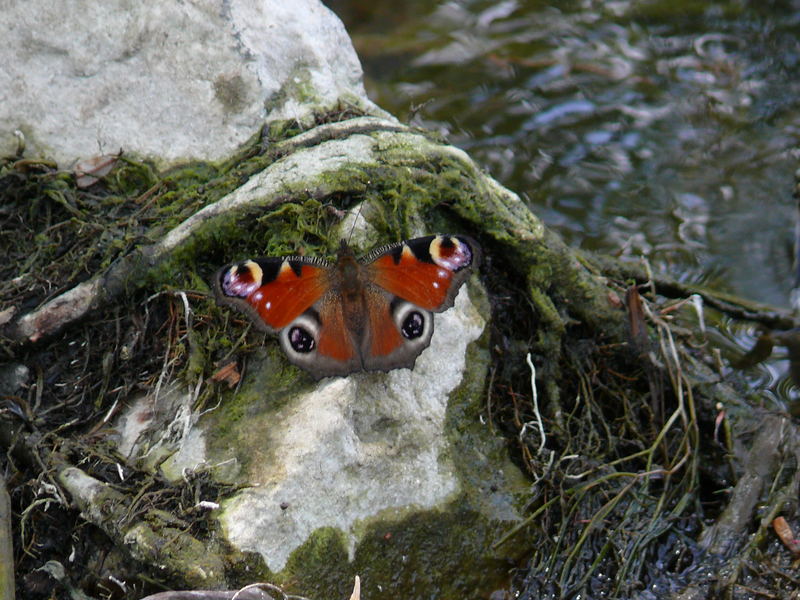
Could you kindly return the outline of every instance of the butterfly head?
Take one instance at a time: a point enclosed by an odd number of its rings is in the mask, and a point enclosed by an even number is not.
[[[353,249],[345,239],[341,239],[339,248],[337,252],[337,257],[340,259],[344,257],[350,257],[355,258],[355,253]]]

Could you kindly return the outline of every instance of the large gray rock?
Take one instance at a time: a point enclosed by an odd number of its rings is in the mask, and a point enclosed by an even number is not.
[[[341,21],[317,0],[230,0],[201,0],[190,2],[90,2],[75,0],[59,3],[34,0],[23,2],[3,2],[0,26],[0,153],[12,155],[18,145],[14,130],[24,133],[29,157],[37,154],[56,159],[63,168],[78,158],[122,150],[144,155],[163,164],[188,159],[216,160],[225,157],[255,133],[265,120],[294,119],[304,123],[315,108],[333,106],[341,100],[379,112],[365,98],[360,64]]]
[[[190,386],[166,366],[157,383],[137,397],[129,397],[115,424],[118,448],[132,464],[159,471],[174,482],[193,472],[225,490],[197,505],[210,510],[219,531],[214,540],[186,540],[175,549],[171,529],[145,522],[118,532],[117,518],[106,524],[93,492],[108,485],[73,476],[64,478],[66,488],[83,511],[130,549],[133,557],[163,569],[168,562],[178,581],[216,586],[230,582],[225,577],[275,579],[310,593],[323,583],[351,582],[350,569],[370,578],[364,584],[371,598],[426,596],[467,584],[484,591],[514,552],[505,546],[496,555],[488,547],[520,519],[515,501],[521,474],[508,461],[503,443],[480,421],[488,365],[485,294],[473,283],[462,288],[454,307],[435,317],[437,330],[412,370],[360,374],[316,382],[288,367],[274,340],[236,357],[245,375],[234,392],[202,378]],[[54,8],[39,1],[6,7],[1,27],[5,69],[0,73],[0,134],[6,153],[14,149],[13,129],[21,128],[28,143],[28,158],[36,151],[67,164],[80,157],[121,148],[164,164],[189,159],[225,159],[264,125],[300,123],[270,140],[263,165],[237,188],[190,215],[167,232],[153,232],[152,242],[28,314],[17,323],[21,340],[32,341],[84,316],[100,302],[113,302],[117,283],[159,281],[155,272],[186,267],[185,258],[230,238],[229,249],[244,216],[277,211],[285,203],[309,198],[366,197],[365,191],[397,187],[408,215],[408,231],[436,234],[423,219],[434,213],[422,208],[433,202],[458,210],[462,189],[479,199],[483,211],[502,201],[523,212],[518,198],[482,173],[463,152],[405,127],[365,99],[360,67],[340,21],[316,0],[205,0],[141,5],[75,3]],[[364,202],[364,210],[350,210],[332,235],[327,224],[326,235],[348,238],[362,250],[389,240],[372,223],[388,208],[383,197]],[[232,565],[230,574],[213,565],[233,562],[228,550],[256,553],[250,574]],[[220,402],[197,409],[198,397],[208,392]],[[197,578],[195,547],[210,566]],[[152,270],[153,280],[125,269]],[[355,107],[343,121],[338,107]],[[269,235],[268,222],[254,225]]]

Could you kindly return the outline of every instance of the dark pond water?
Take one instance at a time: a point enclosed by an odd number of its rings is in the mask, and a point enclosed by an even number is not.
[[[469,0],[447,2],[327,1],[345,22],[364,66],[368,93],[380,105],[402,119],[442,133],[473,156],[502,183],[523,196],[542,219],[575,246],[649,259],[654,268],[693,280],[708,280],[752,299],[786,306],[793,281],[791,257],[795,209],[791,196],[800,129],[800,2],[607,1],[541,2]]]

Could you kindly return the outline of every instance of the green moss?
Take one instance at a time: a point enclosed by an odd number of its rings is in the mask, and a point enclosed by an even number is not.
[[[307,541],[293,552],[285,568],[280,574],[281,584],[288,589],[305,590],[312,589],[319,593],[313,595],[322,598],[345,598],[352,588],[351,567],[348,563],[347,543],[343,531],[332,527],[323,527],[314,532]]]
[[[195,588],[214,588],[225,584],[225,571],[223,563],[215,552],[209,552],[205,544],[181,529],[168,526],[165,522],[162,514],[158,514],[154,511],[149,511],[142,520],[125,532],[125,541],[134,547],[132,552],[140,561],[160,567],[161,576],[166,576],[186,587]]]
[[[105,180],[112,193],[105,201],[124,201],[142,194],[156,184],[160,180],[158,175],[150,163],[136,160],[123,155],[116,166]]]
[[[361,579],[362,596],[378,600],[402,598],[414,599],[435,598],[442,600],[488,597],[493,590],[505,587],[509,562],[509,556],[495,556],[485,551],[500,536],[505,523],[488,521],[479,513],[470,509],[461,501],[455,501],[440,511],[410,512],[407,516],[389,520],[376,520],[364,528],[352,562],[348,561],[345,538],[341,531],[326,527],[313,533],[305,544],[293,552],[285,570],[280,575],[286,589],[311,597],[328,598],[346,598],[352,590],[354,576],[358,574]]]
[[[248,89],[246,82],[240,74],[236,73],[231,75],[221,74],[215,79],[213,86],[216,98],[228,113],[234,114],[242,112],[246,107],[248,103],[247,93]]]
[[[187,340],[189,352],[185,370],[187,378],[191,381],[196,381],[199,377],[203,375],[207,364],[208,358],[204,350],[203,341],[203,336],[196,330],[189,330],[187,333]]]
[[[298,64],[291,74],[283,82],[280,89],[267,98],[264,104],[265,110],[269,113],[274,110],[281,110],[287,102],[300,102],[305,105],[312,106],[318,103],[318,97],[311,82],[310,74],[308,69],[308,65]]]
[[[203,425],[207,434],[206,441],[207,453],[211,460],[221,461],[230,458],[231,447],[243,450],[236,457],[246,481],[252,463],[259,464],[273,461],[271,454],[273,450],[269,444],[272,415],[294,397],[296,393],[312,382],[308,379],[300,376],[297,368],[288,364],[277,343],[270,340],[247,356],[247,376],[235,394],[224,393],[220,406],[208,416]],[[247,427],[241,425],[243,421],[247,421]]]

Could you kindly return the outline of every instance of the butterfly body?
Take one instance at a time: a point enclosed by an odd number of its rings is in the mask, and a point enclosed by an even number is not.
[[[278,334],[282,348],[291,362],[303,368],[316,378],[365,370],[386,371],[395,368],[412,367],[418,355],[429,345],[433,330],[433,312],[440,312],[452,306],[457,291],[480,260],[480,249],[476,242],[464,236],[427,236],[381,247],[359,259],[343,240],[334,263],[311,257],[258,258],[226,266],[215,275],[214,286],[218,300],[247,314],[263,330]]]

